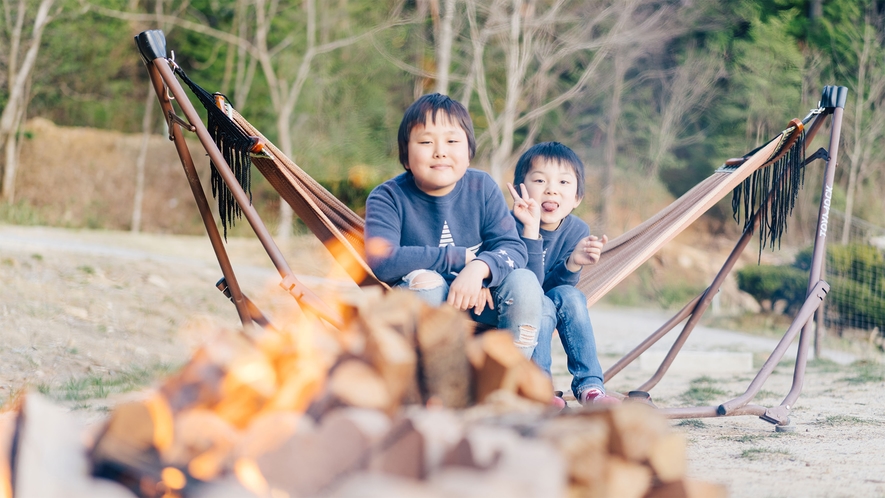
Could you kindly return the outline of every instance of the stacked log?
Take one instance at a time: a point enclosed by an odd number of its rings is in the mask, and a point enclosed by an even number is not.
[[[41,438],[42,426],[58,414],[44,398],[30,393],[19,410],[0,415],[0,496],[105,496],[178,497],[227,496],[262,497],[399,495],[418,496],[504,496],[673,497],[726,496],[722,487],[685,478],[685,440],[648,406],[635,403],[557,412],[550,404],[553,394],[551,380],[517,350],[509,332],[491,331],[475,336],[462,313],[448,307],[430,308],[409,292],[370,295],[346,309],[347,327],[331,333],[320,322],[304,321],[280,330],[224,332],[197,351],[185,367],[138,400],[118,405],[87,442],[71,443],[60,454],[80,454],[76,470],[56,471],[64,480],[41,474],[55,439]],[[79,487],[70,485],[72,474],[82,474]],[[68,440],[78,431],[67,427]]]

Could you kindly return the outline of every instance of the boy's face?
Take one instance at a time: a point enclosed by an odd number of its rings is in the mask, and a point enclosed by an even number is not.
[[[412,172],[419,189],[432,196],[443,196],[452,191],[455,185],[464,175],[469,165],[469,148],[466,132],[444,112],[437,112],[435,124],[428,115],[425,124],[418,124],[411,129],[408,145],[408,164],[405,168]]]
[[[572,166],[545,158],[539,157],[534,160],[531,168],[525,178],[525,185],[529,196],[541,206],[541,217],[540,228],[546,230],[554,230],[558,228],[562,220],[576,208],[582,200],[577,194],[577,179]]]

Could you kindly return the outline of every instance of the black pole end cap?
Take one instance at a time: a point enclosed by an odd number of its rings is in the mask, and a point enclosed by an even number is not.
[[[844,108],[845,107],[848,95],[848,91],[847,87],[839,86],[825,86],[822,93],[822,97],[819,106],[825,108]]]
[[[165,36],[162,30],[147,30],[135,36],[135,41],[139,51],[145,63],[149,63],[158,58],[166,58],[166,41]]]

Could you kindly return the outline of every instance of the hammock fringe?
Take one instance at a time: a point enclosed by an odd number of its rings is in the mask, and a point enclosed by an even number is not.
[[[805,130],[798,130],[799,136],[789,145],[789,149],[784,153],[770,166],[760,168],[754,172],[732,191],[732,202],[733,218],[740,224],[742,214],[744,219],[743,229],[746,230],[758,211],[760,215],[759,232],[759,259],[766,245],[772,250],[780,248],[782,238],[787,228],[787,221],[793,210],[799,192],[804,185],[805,143]],[[784,140],[790,133],[783,133]]]
[[[227,97],[220,94],[211,94],[191,80],[180,67],[176,67],[174,71],[195,94],[207,111],[207,130],[233,172],[239,184],[248,195],[250,204],[252,200],[251,187],[251,159],[250,150],[254,144],[254,138],[250,136],[224,113],[216,104],[216,96],[222,96],[227,103]],[[217,199],[220,218],[226,240],[228,227],[233,227],[236,220],[242,216],[242,210],[219,173],[215,164],[210,158],[212,194]]]

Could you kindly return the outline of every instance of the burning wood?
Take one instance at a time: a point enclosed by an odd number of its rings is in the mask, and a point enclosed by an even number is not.
[[[516,349],[508,332],[494,331],[475,336],[462,313],[448,307],[430,308],[409,292],[393,292],[368,296],[347,311],[347,328],[332,335],[319,323],[305,321],[291,326],[291,330],[265,331],[254,336],[226,332],[197,351],[186,366],[141,400],[117,406],[82,454],[88,454],[89,473],[82,468],[82,488],[99,497],[125,494],[145,497],[258,496],[262,497],[345,496],[368,494],[554,496],[725,496],[723,488],[685,479],[685,440],[669,430],[668,422],[643,404],[627,403],[612,408],[579,410],[561,414],[551,408],[552,382]],[[43,476],[34,454],[47,455],[51,441],[35,435],[50,409],[39,395],[28,395],[21,410],[0,415],[0,498],[64,489],[52,476]]]

